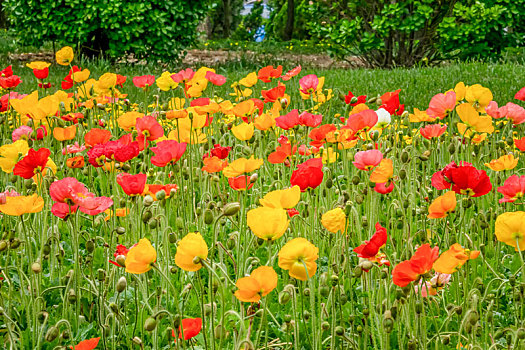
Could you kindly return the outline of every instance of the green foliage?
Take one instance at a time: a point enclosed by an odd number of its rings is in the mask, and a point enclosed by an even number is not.
[[[240,13],[243,4],[243,0],[213,0],[211,3],[210,9],[207,15],[208,37],[213,39],[222,38],[228,38],[240,24],[242,19]]]
[[[207,1],[177,0],[151,0],[136,2],[124,0],[112,0],[102,3],[97,0],[51,0],[47,1],[29,0],[5,0],[3,4],[13,28],[18,34],[22,45],[40,46],[46,41],[52,41],[59,45],[71,45],[80,48],[82,52],[92,56],[102,54],[115,58],[131,52],[138,57],[147,57],[153,59],[172,60],[178,58],[184,49],[193,42],[196,36],[196,28],[206,11]]]
[[[329,1],[314,2],[310,7],[310,31],[320,39],[333,44],[332,54],[341,57],[356,55],[363,57],[371,66],[387,67],[402,66],[412,66],[437,60],[455,57],[464,58],[487,58],[499,53],[505,48],[523,45],[525,32],[524,27],[525,8],[522,2],[515,2],[504,0],[454,1],[411,0],[393,2],[382,0],[370,1],[350,0]]]
[[[288,9],[287,0],[271,0],[269,3],[273,10],[266,26],[268,36],[278,40],[283,40],[284,36],[284,31],[287,19],[287,11]],[[310,1],[304,0],[295,0],[295,17],[294,24],[293,39],[299,39],[301,40],[308,39],[310,36],[308,23],[310,19],[309,8],[310,10]]]

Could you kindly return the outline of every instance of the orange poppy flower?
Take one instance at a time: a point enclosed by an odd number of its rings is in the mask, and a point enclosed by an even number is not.
[[[421,275],[424,275],[432,269],[433,264],[437,259],[439,255],[439,247],[430,248],[430,244],[425,244],[418,248],[415,254],[408,260],[402,262],[395,266],[392,273],[393,275],[393,283],[400,287],[405,287],[410,283],[419,279]]]
[[[227,160],[222,160],[215,156],[211,156],[213,157],[205,157],[203,160],[204,165],[201,170],[209,173],[213,173],[222,171],[228,164]]]
[[[471,251],[462,247],[459,243],[455,243],[446,251],[434,262],[433,267],[435,271],[440,273],[451,274],[456,271],[468,261],[466,260],[474,259],[478,257],[481,251]]]
[[[59,141],[63,141],[70,140],[74,138],[77,130],[76,125],[72,125],[70,126],[65,128],[55,127],[53,130],[53,135],[55,139]]]
[[[456,207],[457,202],[456,201],[456,194],[454,191],[450,191],[435,199],[429,207],[429,211],[428,218],[434,219],[438,218],[442,218],[446,217],[449,213],[454,211]]]
[[[263,297],[269,294],[272,290],[276,288],[278,280],[278,276],[273,268],[269,266],[262,266],[252,271],[250,276],[241,278],[237,280],[236,285],[238,289],[234,294],[237,299],[244,302],[258,302]]]
[[[109,141],[111,137],[111,133],[109,130],[96,128],[93,128],[87,132],[84,137],[85,145],[88,149],[98,144],[103,144]]]
[[[83,156],[79,155],[71,158],[68,158],[66,162],[67,167],[72,169],[75,168],[83,168],[85,164],[85,161]]]
[[[373,171],[370,177],[370,181],[376,183],[386,183],[392,178],[393,174],[393,162],[391,159],[385,158],[383,159],[382,159],[379,165]]]
[[[82,341],[75,346],[71,347],[70,348],[74,350],[92,350],[96,348],[100,340],[100,337],[96,337],[98,338],[93,338]]]

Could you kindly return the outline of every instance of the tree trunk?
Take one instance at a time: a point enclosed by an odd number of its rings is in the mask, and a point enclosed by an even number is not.
[[[294,27],[295,13],[295,7],[294,0],[287,0],[287,19],[283,37],[284,40],[287,41],[291,40],[293,36]]]
[[[224,15],[223,24],[224,25],[223,32],[223,36],[224,38],[228,38],[230,37],[231,17],[231,1],[229,0],[223,0],[223,11]]]

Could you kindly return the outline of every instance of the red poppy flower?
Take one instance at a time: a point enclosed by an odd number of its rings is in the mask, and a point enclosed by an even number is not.
[[[471,163],[461,161],[458,166],[455,162],[452,162],[446,166],[440,171],[433,174],[431,181],[432,186],[439,190],[451,189],[451,184],[450,180],[450,173],[449,175],[450,170],[454,169],[460,166],[472,166]]]
[[[37,152],[33,149],[29,149],[28,154],[23,158],[17,162],[13,170],[13,174],[20,176],[26,179],[32,178],[35,174],[43,171],[49,159],[50,150],[46,148],[40,148]]]
[[[22,81],[19,76],[13,75],[12,75],[8,77],[0,77],[0,87],[7,90],[13,89],[17,87]]]
[[[261,90],[261,94],[264,98],[264,103],[265,103],[272,102],[270,103],[276,102],[276,101],[284,96],[286,90],[286,86],[283,84],[279,82],[278,86],[273,88],[269,90]]]
[[[13,72],[12,67],[10,64],[9,66],[0,71],[0,77],[5,77],[7,78],[13,75]]]
[[[152,116],[145,116],[136,120],[136,129],[138,133],[137,142],[138,140],[139,144],[145,145],[145,140],[152,141],[164,136],[164,130],[160,124],[157,119]]]
[[[440,136],[446,131],[447,127],[447,125],[440,126],[442,125],[438,124],[429,124],[431,125],[427,125],[419,130],[421,135],[425,138],[430,140],[430,139],[439,137]]]
[[[188,340],[198,335],[202,328],[202,318],[186,318],[181,321],[181,326],[179,326],[178,338],[181,340],[184,334],[184,340]],[[171,336],[176,337],[174,329]]]
[[[279,138],[280,147],[279,145],[275,151],[271,153],[268,157],[268,161],[273,164],[279,164],[284,162],[290,157],[295,154],[297,150],[297,146],[292,147],[291,143],[289,142],[287,138],[282,138],[284,139]],[[287,165],[289,167],[289,161]]]
[[[85,116],[81,113],[67,113],[69,114],[62,115],[60,118],[65,121],[69,121],[75,123],[73,124],[78,124],[79,119],[83,119],[84,117]]]
[[[100,338],[101,337],[96,337],[98,338],[93,338],[82,341],[75,346],[74,347],[70,347],[74,350],[92,350],[96,348],[99,342]]]
[[[136,87],[141,88],[146,88],[154,84],[155,82],[155,76],[153,75],[144,75],[142,76],[137,76],[133,78],[133,83]]]
[[[224,85],[226,81],[226,77],[222,75],[214,73],[215,72],[207,71],[205,77],[210,83],[214,84],[212,85],[220,86]]]
[[[41,140],[46,136],[48,135],[47,127],[43,125],[40,125],[36,130],[36,140]]]
[[[303,163],[298,165],[296,170],[292,173],[290,181],[292,186],[298,185],[303,193],[305,191],[309,188],[314,189],[318,187],[322,182],[324,175],[322,168],[323,167],[321,158],[312,158]]]
[[[402,89],[399,89],[393,92],[388,92],[382,95],[381,98],[382,104],[379,108],[383,108],[388,111],[391,115],[396,114],[396,115],[400,115],[403,113],[404,109],[404,104],[400,106],[399,94],[401,90]]]
[[[156,147],[152,147],[151,150],[156,155],[151,158],[151,163],[156,166],[160,167],[164,167],[170,163],[174,163],[178,161],[182,156],[186,150],[187,144],[185,143],[180,143],[174,140],[167,140],[158,142]]]
[[[81,69],[77,66],[75,65],[70,69],[68,74],[61,83],[61,86],[63,90],[66,90],[72,88],[74,85],[73,77],[72,77],[74,73],[81,72]]]
[[[121,86],[119,87],[123,88],[123,84],[126,82],[127,78],[128,77],[118,74],[116,74],[117,77],[116,86]]]
[[[315,128],[313,127],[317,127],[321,124],[322,120],[322,115],[320,114],[314,114],[304,111],[306,112],[302,112],[299,116],[299,124],[305,126]]]
[[[212,156],[214,156],[222,160],[227,158],[229,153],[231,149],[231,147],[223,147],[219,144],[215,144],[213,149],[210,150],[211,157]]]
[[[111,131],[105,129],[93,128],[87,132],[84,137],[85,145],[87,148],[91,148],[96,145],[99,144],[103,144],[109,141],[111,137]]]
[[[120,244],[118,245],[117,245],[115,253],[113,254],[116,259],[118,256],[122,256],[126,257],[130,249],[126,248],[126,246]],[[126,267],[119,264],[115,261],[109,260],[109,262],[118,267]]]
[[[525,101],[525,87],[521,88],[515,95],[514,98],[518,100]]]
[[[258,79],[266,83],[271,82],[272,79],[275,79],[280,77],[281,76],[283,67],[280,64],[276,69],[272,66],[267,66],[260,69],[258,73]]]
[[[125,193],[130,196],[141,195],[144,191],[146,183],[147,178],[147,174],[142,174],[133,175],[126,173],[121,173],[117,175],[116,181],[122,188]]]
[[[294,208],[289,208],[291,209],[287,209],[287,212],[290,218],[291,218],[296,215],[299,215],[300,214],[298,210]]]
[[[298,65],[298,66],[289,71],[285,74],[281,76],[281,78],[283,81],[287,81],[291,79],[292,77],[296,76],[300,73],[302,68],[301,65]]]
[[[484,170],[479,170],[472,166],[463,166],[449,170],[448,176],[451,182],[453,191],[459,194],[465,194],[474,197],[478,197],[486,194],[490,192],[492,188],[492,185],[488,176]]]
[[[439,247],[430,248],[430,244],[425,244],[418,248],[415,254],[408,260],[402,262],[395,266],[392,273],[393,275],[393,283],[400,287],[405,287],[410,283],[419,279],[421,275],[425,274],[431,270],[434,262],[439,257]]]
[[[378,121],[378,117],[376,113],[372,110],[368,109],[355,114],[351,114],[347,120],[347,125],[341,128],[347,128],[351,130],[355,133],[362,131],[366,132],[372,128],[376,125]]]
[[[353,165],[357,168],[361,170],[369,171],[376,167],[376,166],[380,164],[381,160],[383,159],[383,155],[381,151],[372,149],[374,150],[361,151],[357,152],[354,157]]]
[[[499,200],[500,203],[507,202],[515,202],[516,200],[525,196],[525,175],[521,176],[513,175],[508,178],[504,182],[503,186],[498,187],[497,191],[505,197]]]
[[[379,222],[375,224],[376,231],[370,240],[359,246],[354,249],[354,252],[361,258],[369,259],[375,257],[378,253],[381,248],[386,244],[387,238],[387,233],[386,228],[382,227]]]
[[[255,183],[251,181],[251,177],[247,175],[240,175],[240,176],[228,178],[228,182],[231,188],[237,191],[247,190],[252,188],[254,184]]]
[[[195,73],[191,68],[187,68],[186,70],[182,70],[175,74],[171,75],[171,77],[174,82],[181,83],[181,82],[185,83],[191,80],[193,77]]]
[[[522,139],[514,139],[514,144],[521,152],[525,152],[525,137],[520,138]]]
[[[324,124],[317,128],[311,130],[308,136],[313,140],[310,143],[311,146],[320,147],[324,144],[326,143],[326,138],[327,134],[338,129],[337,128],[334,124]]]
[[[388,181],[390,182],[382,183],[376,183],[375,188],[374,186],[374,191],[381,194],[386,194],[391,193],[394,189],[395,185],[394,181]]]
[[[47,66],[46,68],[40,69],[33,69],[33,73],[36,78],[40,80],[43,80],[47,78],[49,74],[49,69]]]
[[[345,103],[348,105],[355,106],[359,104],[365,103],[366,101],[367,96],[365,95],[356,96],[350,91],[348,91],[348,93],[345,97]]]
[[[281,129],[288,130],[300,124],[299,115],[299,113],[297,109],[293,109],[288,113],[282,116],[280,116],[275,119],[276,125],[277,126],[281,128]]]

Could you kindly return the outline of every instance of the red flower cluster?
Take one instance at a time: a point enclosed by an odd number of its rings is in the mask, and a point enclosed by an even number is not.
[[[393,283],[400,287],[405,287],[410,283],[419,279],[421,275],[425,274],[431,270],[434,262],[439,256],[439,247],[430,248],[430,244],[425,244],[418,248],[415,254],[408,260],[402,262],[395,266],[392,273],[393,275]]]
[[[290,181],[291,185],[294,186],[296,185],[300,187],[301,191],[303,192],[310,188],[314,189],[319,186],[322,182],[324,175],[322,168],[323,166],[321,158],[312,158],[302,163],[297,166],[297,170],[293,171]]]
[[[445,167],[444,169],[433,174],[431,182],[434,187],[439,190],[452,189],[455,193],[468,195],[474,197],[478,197],[486,194],[490,192],[492,188],[492,185],[488,176],[485,171],[476,169],[472,164],[465,162],[460,162],[458,166],[454,161]]]

